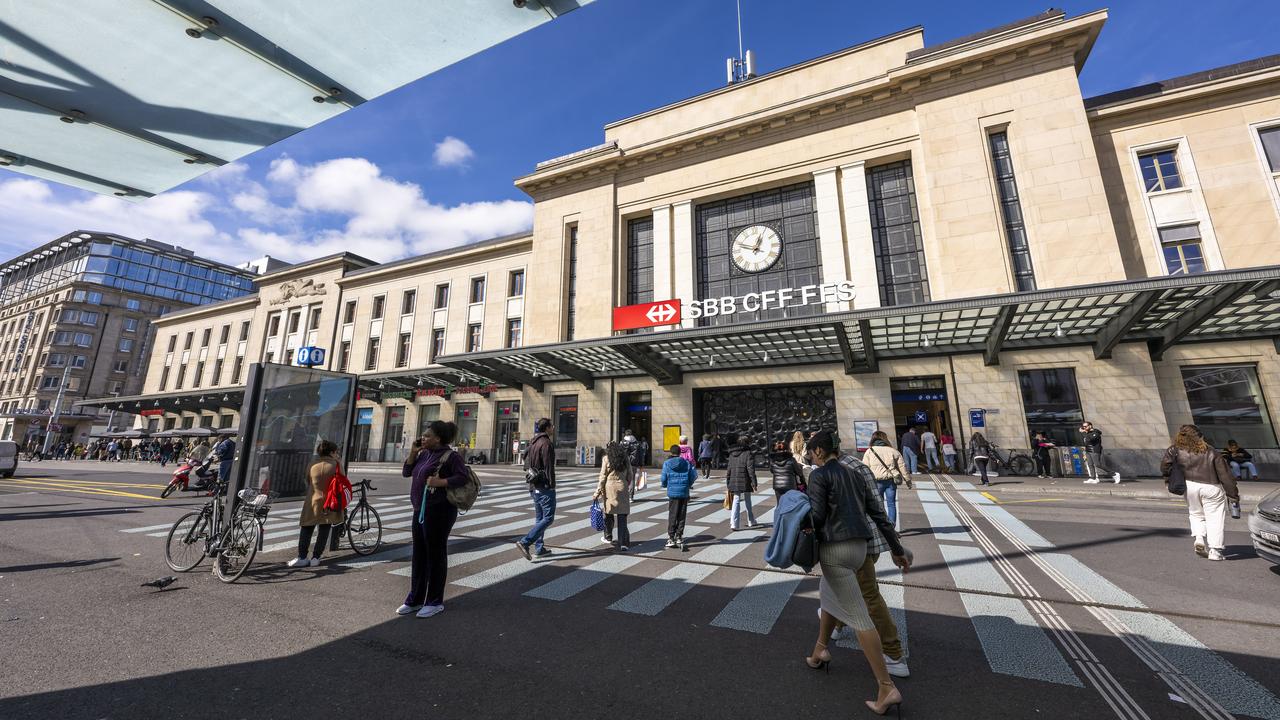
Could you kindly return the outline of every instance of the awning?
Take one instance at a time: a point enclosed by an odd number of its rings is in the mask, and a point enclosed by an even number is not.
[[[592,0],[457,0],[426,3],[415,0],[380,0],[364,3],[305,0],[154,0],[147,2],[82,2],[74,0],[5,3],[0,29],[0,164],[19,172],[103,193],[138,199],[162,192],[551,20]],[[511,72],[536,72],[536,59]]]
[[[540,390],[545,381],[574,380],[589,388],[599,379],[647,375],[661,384],[681,384],[684,373],[839,362],[849,374],[877,372],[881,360],[981,353],[987,365],[997,365],[1003,350],[1092,345],[1095,358],[1107,358],[1120,342],[1145,342],[1157,361],[1168,348],[1181,343],[1280,337],[1280,270],[1280,266],[1080,286],[831,314],[824,316],[629,335],[524,348],[440,357],[442,366],[492,383]]]
[[[240,410],[243,402],[245,386],[241,385],[234,387],[162,393],[157,394],[113,397],[90,399],[75,403],[75,407],[94,407],[137,414],[147,411],[161,410],[165,413],[199,412],[203,411],[214,412],[229,410]]]

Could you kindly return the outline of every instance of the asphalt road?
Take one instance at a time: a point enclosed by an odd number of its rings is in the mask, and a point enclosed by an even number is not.
[[[344,547],[316,569],[285,569],[296,534],[296,503],[279,502],[268,527],[267,548],[242,580],[226,586],[201,566],[161,592],[138,585],[170,573],[163,560],[164,528],[201,498],[157,499],[167,471],[129,464],[24,464],[15,480],[0,482],[0,632],[6,650],[0,668],[0,718],[410,717],[746,718],[870,716],[860,702],[875,695],[875,681],[857,649],[836,646],[830,674],[810,670],[802,662],[816,635],[817,577],[765,569],[762,557],[767,530],[729,533],[717,483],[708,483],[690,508],[689,552],[664,551],[665,502],[647,490],[633,508],[633,548],[625,557],[606,552],[586,523],[590,476],[574,471],[562,482],[552,561],[529,564],[511,546],[533,515],[514,470],[484,468],[485,495],[456,528],[445,613],[427,620],[393,615],[406,590],[406,482],[391,473],[353,473],[373,477],[389,543],[378,554],[360,559]],[[933,478],[900,495],[905,540],[917,559],[908,575],[882,570],[883,593],[907,639],[912,677],[900,681],[906,718],[1280,718],[1279,571],[1252,555],[1244,520],[1229,523],[1228,562],[1212,563],[1193,556],[1180,500],[979,492],[961,478]],[[774,502],[770,490],[756,495],[758,517],[766,521]]]

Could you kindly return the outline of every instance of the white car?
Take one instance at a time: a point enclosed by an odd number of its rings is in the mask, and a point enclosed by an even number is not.
[[[18,466],[18,461],[19,447],[17,443],[12,441],[0,441],[0,475],[7,478],[13,476]]]

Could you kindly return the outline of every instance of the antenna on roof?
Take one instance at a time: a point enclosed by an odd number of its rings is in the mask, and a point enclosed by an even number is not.
[[[741,0],[736,0],[737,16],[738,46],[739,53],[737,58],[730,57],[726,59],[726,72],[727,84],[731,85],[736,83],[745,81],[756,77],[756,66],[754,52],[748,49],[744,52],[743,48],[741,14]]]

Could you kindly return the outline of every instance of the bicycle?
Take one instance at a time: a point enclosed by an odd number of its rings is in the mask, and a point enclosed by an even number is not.
[[[243,575],[262,546],[263,529],[275,492],[263,493],[255,488],[246,488],[238,494],[239,501],[229,520],[224,521],[221,500],[226,490],[226,482],[219,477],[214,483],[212,497],[200,510],[187,513],[180,517],[171,528],[166,539],[165,556],[166,564],[176,572],[187,572],[199,565],[205,557],[213,558],[212,573],[222,581],[230,584]]]
[[[382,540],[383,528],[380,516],[376,509],[371,506],[367,498],[367,490],[377,490],[366,477],[353,487],[353,492],[358,492],[359,500],[350,506],[345,516],[343,530],[347,537],[349,546],[357,555],[367,555],[374,552],[380,547]]]
[[[1035,471],[1035,464],[1033,458],[1028,454],[1021,452],[1009,450],[1001,457],[999,445],[991,443],[989,452],[990,468],[998,473],[1002,467],[1009,472],[1005,473],[1013,476],[1029,476]]]

